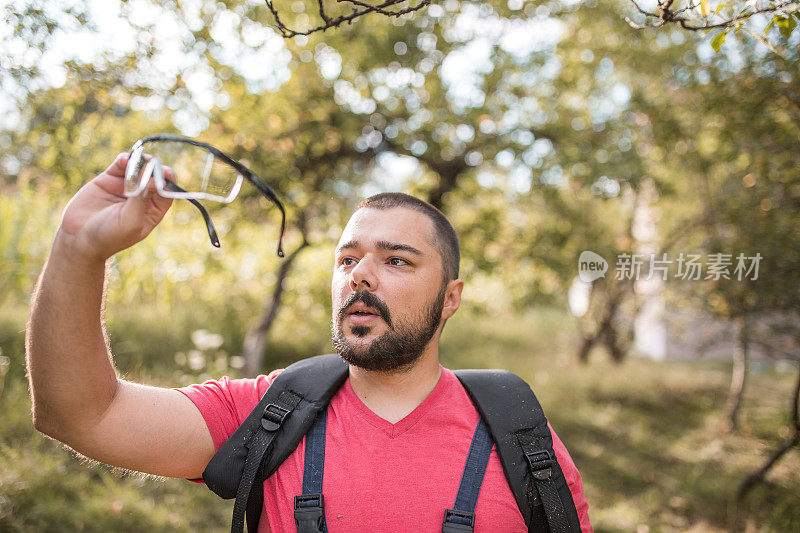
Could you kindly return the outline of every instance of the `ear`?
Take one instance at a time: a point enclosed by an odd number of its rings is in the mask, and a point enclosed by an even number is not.
[[[460,306],[461,300],[461,295],[463,288],[463,281],[459,279],[449,281],[447,285],[443,309],[442,312],[442,321],[446,320],[452,316]]]

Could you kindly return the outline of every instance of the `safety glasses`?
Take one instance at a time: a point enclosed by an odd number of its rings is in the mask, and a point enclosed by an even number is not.
[[[154,183],[158,194],[167,198],[187,200],[198,208],[205,222],[212,245],[219,247],[219,240],[209,214],[198,200],[204,200],[230,204],[237,196],[245,179],[257,188],[259,192],[279,208],[282,218],[278,249],[278,255],[283,258],[282,241],[285,229],[285,210],[274,191],[243,165],[211,145],[177,135],[160,134],[141,138],[131,148],[125,175],[124,194],[128,197],[141,196],[146,190],[151,179]],[[171,179],[165,176],[164,166],[168,166],[172,171]]]

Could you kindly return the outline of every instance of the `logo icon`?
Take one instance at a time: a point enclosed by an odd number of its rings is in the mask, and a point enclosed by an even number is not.
[[[604,277],[608,269],[608,263],[603,257],[591,251],[583,251],[580,255],[578,263],[579,278],[583,281],[589,283],[594,281],[599,278]]]

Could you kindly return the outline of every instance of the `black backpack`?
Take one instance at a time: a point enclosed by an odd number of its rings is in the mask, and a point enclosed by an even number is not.
[[[206,485],[223,499],[235,498],[231,533],[243,533],[246,511],[248,531],[254,533],[257,529],[263,503],[263,483],[297,447],[306,433],[306,461],[302,495],[295,497],[295,517],[300,533],[326,531],[321,490],[322,462],[324,455],[324,428],[328,403],[343,384],[348,374],[348,365],[336,354],[306,358],[289,366],[275,379],[255,408],[212,458],[202,475]],[[442,532],[473,532],[475,504],[493,439],[507,479],[530,532],[580,532],[580,523],[570,490],[554,452],[552,438],[542,409],[527,383],[513,373],[503,370],[456,370],[456,374],[475,404],[481,418],[472,444],[454,509],[445,510]],[[487,446],[479,446],[481,426],[488,429]],[[483,457],[470,462],[482,453],[473,449],[488,446]],[[478,487],[465,488],[470,482]],[[308,476],[317,468],[316,476]],[[319,464],[311,464],[318,457]]]

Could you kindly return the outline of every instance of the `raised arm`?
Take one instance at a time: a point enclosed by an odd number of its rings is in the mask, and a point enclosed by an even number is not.
[[[124,172],[128,156],[121,154],[106,170],[81,188],[65,209],[48,258],[34,291],[26,337],[26,359],[33,409],[33,422],[37,429],[91,458],[113,465],[164,476],[198,478],[215,450],[204,420],[192,402],[179,391],[135,384],[118,379],[103,323],[104,288],[106,259],[142,240],[162,219],[172,203],[153,191],[145,198],[126,198],[123,194]]]

